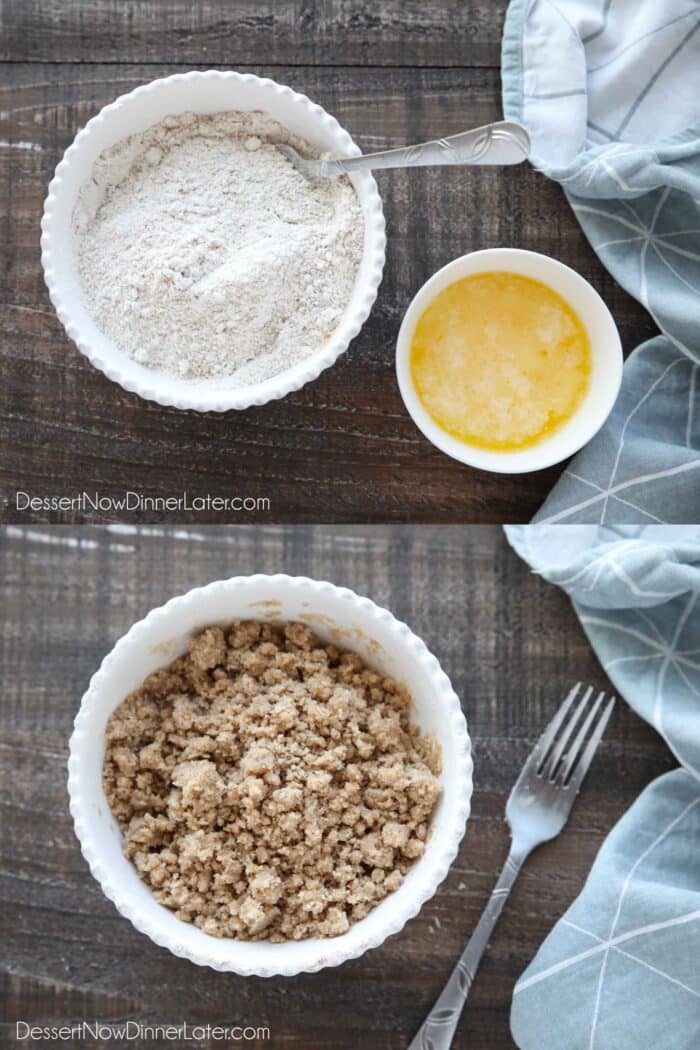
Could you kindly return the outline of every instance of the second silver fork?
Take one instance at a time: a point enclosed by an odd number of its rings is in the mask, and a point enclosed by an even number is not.
[[[449,1050],[477,968],[505,902],[526,858],[535,847],[557,836],[565,825],[574,802],[604,732],[615,702],[614,696],[604,706],[605,694],[601,691],[594,703],[589,704],[594,688],[588,687],[573,711],[569,714],[582,686],[579,682],[570,692],[530,754],[510,795],[506,807],[506,817],[512,836],[510,852],[487,905],[461,957],[433,1008],[407,1050]]]

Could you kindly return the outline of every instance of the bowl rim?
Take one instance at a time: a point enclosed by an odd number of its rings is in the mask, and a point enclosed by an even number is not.
[[[340,152],[348,156],[359,155],[362,151],[337,119],[305,95],[268,77],[228,70],[206,69],[177,73],[142,84],[102,107],[77,133],[56,167],[44,203],[41,224],[41,263],[50,299],[66,334],[91,364],[124,389],[161,405],[203,412],[223,412],[257,406],[282,398],[314,380],[346,351],[369,317],[382,279],[386,254],[386,227],[381,198],[375,179],[369,172],[356,173],[352,179],[363,210],[365,234],[369,248],[367,271],[362,286],[362,295],[353,311],[346,310],[328,345],[290,368],[262,382],[237,388],[202,391],[200,385],[193,382],[189,390],[183,380],[177,393],[166,388],[157,372],[141,366],[143,376],[137,379],[103,356],[83,333],[64,297],[61,284],[62,268],[54,253],[54,234],[59,225],[70,221],[70,216],[62,205],[65,178],[80,162],[85,146],[94,137],[95,132],[119,110],[155,91],[167,91],[173,83],[211,81],[255,84],[265,92],[291,100],[338,139]],[[117,357],[134,364],[114,345]],[[342,338],[335,338],[340,330]]]
[[[303,972],[315,972],[360,956],[402,930],[405,925],[435,893],[447,875],[466,830],[473,790],[472,748],[466,718],[449,679],[424,642],[404,623],[383,607],[345,587],[307,577],[259,573],[218,580],[176,596],[152,610],[119,638],[92,676],[77,713],[69,743],[68,780],[69,807],[80,849],[103,893],[132,925],[156,944],[196,964],[248,976],[291,976]],[[202,626],[201,606],[218,591],[228,591],[243,586],[253,588],[262,582],[268,586],[300,590],[310,597],[330,592],[342,602],[359,610],[369,623],[381,623],[404,641],[429,677],[434,690],[434,701],[448,721],[457,759],[451,769],[441,774],[450,776],[457,788],[454,805],[441,818],[447,828],[443,849],[433,856],[428,849],[411,870],[423,870],[413,896],[399,908],[388,909],[378,922],[375,909],[362,920],[368,927],[359,943],[347,944],[348,934],[326,940],[308,939],[309,946],[320,946],[302,963],[278,960],[272,964],[241,965],[236,958],[236,946],[242,942],[232,939],[210,938],[219,944],[228,941],[232,952],[223,962],[180,942],[154,918],[131,901],[129,890],[121,887],[118,874],[113,876],[101,859],[91,831],[94,815],[90,810],[81,774],[83,750],[93,745],[88,726],[91,712],[123,651],[136,645],[153,645],[152,633],[178,607],[192,610],[191,630]],[[164,653],[164,665],[175,657]],[[178,925],[191,926],[176,919]]]
[[[452,458],[466,465],[494,473],[511,474],[525,474],[544,469],[562,462],[579,451],[598,433],[612,412],[622,381],[623,353],[618,329],[609,308],[592,284],[576,270],[552,256],[526,249],[500,246],[468,252],[450,261],[431,275],[415,293],[405,312],[396,341],[395,366],[399,388],[405,406],[416,426],[430,443]],[[522,450],[500,452],[472,446],[453,437],[433,420],[418,397],[410,373],[409,358],[411,337],[416,324],[437,287],[449,274],[454,274],[454,281],[459,280],[464,267],[474,262],[484,263],[469,273],[489,272],[507,259],[522,262],[522,270],[513,270],[532,277],[531,267],[537,264],[570,276],[588,298],[593,306],[610,342],[609,360],[605,363],[606,385],[604,393],[596,405],[586,407],[585,401],[562,427],[542,443]],[[588,424],[577,438],[569,434],[571,423],[588,418]],[[536,275],[536,279],[546,284],[546,279]],[[581,317],[585,327],[589,327],[586,318]],[[557,292],[568,302],[567,295]],[[570,303],[580,316],[582,312]]]

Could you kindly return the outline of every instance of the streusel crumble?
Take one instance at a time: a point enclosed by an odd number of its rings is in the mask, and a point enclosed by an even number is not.
[[[158,901],[213,936],[275,941],[340,935],[400,885],[404,875],[424,851],[431,815],[440,792],[438,746],[409,721],[410,695],[393,680],[370,669],[356,653],[322,642],[304,625],[236,621],[230,628],[209,627],[191,641],[188,652],[151,676],[115,710],[108,723],[103,779],[106,796],[124,835],[124,850]]]

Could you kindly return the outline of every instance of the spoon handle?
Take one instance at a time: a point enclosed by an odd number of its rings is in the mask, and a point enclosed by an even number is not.
[[[340,170],[347,172],[383,168],[416,167],[432,165],[510,165],[520,163],[528,157],[530,148],[529,136],[525,128],[515,122],[501,121],[444,138],[404,147],[330,162]]]

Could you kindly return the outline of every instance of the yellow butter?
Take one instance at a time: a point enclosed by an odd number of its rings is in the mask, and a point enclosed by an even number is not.
[[[426,411],[441,428],[461,441],[487,450],[510,451],[531,447],[559,429],[576,412],[588,389],[592,367],[590,340],[580,317],[558,293],[539,281],[511,272],[494,271],[476,274],[458,280],[439,293],[422,314],[415,329],[410,350],[410,369],[414,387]]]

